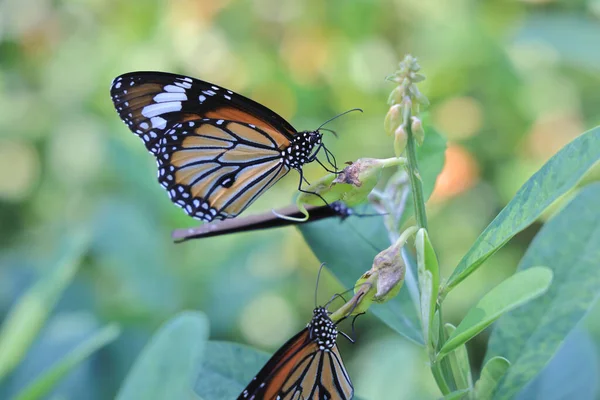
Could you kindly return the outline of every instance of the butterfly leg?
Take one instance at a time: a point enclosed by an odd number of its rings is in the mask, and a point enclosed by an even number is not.
[[[298,191],[302,192],[303,193],[315,195],[319,197],[326,205],[330,205],[329,204],[320,194],[302,189],[302,181],[306,181],[304,177],[302,169],[297,169],[300,175],[300,178],[298,186]]]
[[[341,331],[338,332],[343,336],[351,343],[355,343],[355,339],[354,338],[356,337],[355,328],[355,322],[358,317],[366,313],[362,312],[354,316],[353,321],[352,319],[351,327],[352,331],[351,336],[350,336],[345,333]]]

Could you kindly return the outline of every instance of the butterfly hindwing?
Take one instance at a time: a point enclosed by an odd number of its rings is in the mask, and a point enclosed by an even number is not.
[[[263,143],[249,141],[235,132],[243,125],[237,122],[233,122],[203,118],[176,124],[173,128],[169,129],[157,144],[158,181],[167,190],[172,201],[184,209],[190,216],[204,220],[222,219],[234,217],[240,213],[262,193],[289,172],[289,168],[283,163],[275,142],[263,136],[264,132],[254,129],[256,135],[263,139]]]

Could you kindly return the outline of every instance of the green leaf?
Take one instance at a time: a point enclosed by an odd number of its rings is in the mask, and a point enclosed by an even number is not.
[[[454,391],[446,395],[441,399],[443,400],[459,400],[465,398],[465,396],[472,390],[468,389],[464,389],[460,390]]]
[[[98,350],[115,340],[119,334],[119,328],[114,324],[105,327],[87,340],[80,344],[68,354],[40,376],[31,384],[15,397],[15,400],[29,400],[40,399],[49,394],[54,387],[70,372],[85,359]]]
[[[63,292],[73,279],[79,267],[81,258],[87,246],[87,236],[79,232],[66,240],[60,252],[59,257],[54,266],[46,275],[41,277],[15,304],[4,321],[0,333],[0,381],[19,364],[39,332]]]
[[[588,311],[598,298],[600,283],[600,209],[597,204],[600,197],[600,183],[595,183],[584,188],[563,210],[544,225],[531,244],[519,266],[519,270],[526,272],[532,269],[532,265],[543,263],[551,266],[555,278],[547,294],[526,306],[507,315],[499,320],[491,335],[487,357],[502,356],[510,360],[512,365],[501,382],[494,398],[499,399],[511,398],[542,370],[558,349],[568,334]]]
[[[226,400],[236,398],[269,359],[268,354],[244,345],[226,342],[211,341],[207,344],[205,355],[195,387],[195,391],[203,400]]]
[[[430,328],[435,312],[439,286],[439,269],[438,260],[426,230],[422,228],[417,233],[415,243],[417,254],[418,270],[420,290],[420,298],[421,320],[423,327],[423,333],[426,338],[430,338]]]
[[[475,243],[456,267],[443,291],[448,292],[473,272],[489,257],[493,254],[516,234],[534,222],[547,207],[577,184],[584,175],[600,158],[600,126],[583,134],[568,144],[556,154],[520,188],[515,196],[490,224],[478,238]]]
[[[481,372],[480,378],[475,385],[475,398],[483,400],[491,399],[492,394],[499,381],[506,372],[510,365],[510,362],[506,359],[502,357],[494,357],[486,362]]]
[[[363,273],[371,268],[374,258],[380,251],[389,246],[388,237],[382,222],[379,218],[363,218],[351,217],[343,221],[329,219],[301,225],[300,229],[305,239],[318,259],[326,263],[326,267],[337,277],[344,286],[350,288],[354,287],[356,281]],[[419,319],[414,305],[407,290],[400,290],[398,295],[385,303],[373,305],[370,309],[374,314],[398,333],[419,344],[423,344]]]
[[[208,322],[203,313],[187,311],[179,314],[164,324],[145,347],[133,366],[117,396],[117,400],[142,399],[148,400],[177,399],[190,399],[193,395],[193,384],[197,377],[197,368],[201,362],[208,335]]]
[[[473,384],[471,370],[466,346],[464,345],[459,346],[446,357],[453,372],[456,389],[471,389]],[[446,323],[445,326],[447,336],[451,336],[456,329],[452,324]]]
[[[591,337],[584,330],[576,328],[569,335],[556,354],[540,374],[516,395],[515,400],[541,399],[548,400],[575,399],[598,399],[599,386],[598,379],[600,372],[596,345]]]
[[[524,271],[518,272],[502,282],[486,294],[467,314],[453,333],[443,345],[438,355],[441,358],[457,347],[465,343],[483,330],[505,313],[543,294],[549,287],[552,280],[552,270],[545,267],[533,267]]]

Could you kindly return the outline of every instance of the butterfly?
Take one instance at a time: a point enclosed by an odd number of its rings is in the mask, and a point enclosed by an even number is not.
[[[317,158],[317,153],[324,148],[328,162],[337,170],[334,162],[329,161],[333,156],[324,146],[320,130],[298,132],[290,123],[268,108],[250,99],[214,84],[184,76],[160,72],[131,72],[115,78],[111,86],[111,97],[118,114],[132,132],[142,139],[148,151],[155,156],[158,168],[158,180],[173,202],[194,218],[207,222],[236,217],[263,193],[293,169],[300,173],[299,190],[305,192],[301,187],[303,179],[302,166],[316,160],[329,171]]]
[[[352,399],[354,391],[353,386],[344,365],[336,343],[338,332],[336,325],[331,319],[326,307],[316,307],[313,312],[312,320],[306,327],[287,342],[275,353],[239,396],[237,400],[294,400],[298,399],[339,400]]]

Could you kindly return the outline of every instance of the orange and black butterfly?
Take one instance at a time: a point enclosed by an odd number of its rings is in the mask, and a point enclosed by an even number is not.
[[[316,307],[313,312],[313,317],[307,327],[294,336],[277,351],[239,396],[237,400],[294,400],[298,399],[323,400],[343,400],[352,399],[354,391],[350,378],[345,368],[336,343],[338,332],[336,325],[331,319],[325,307]]]
[[[302,180],[302,166],[317,159],[317,153],[323,148],[328,161],[332,155],[323,145],[320,130],[299,132],[279,115],[259,103],[214,84],[183,76],[159,72],[133,72],[116,77],[111,86],[111,96],[118,114],[131,130],[143,140],[148,150],[157,158],[159,183],[166,189],[172,202],[184,209],[188,215],[207,222],[235,217],[248,207],[254,200],[294,168],[300,173],[300,191]],[[337,170],[334,161],[331,165]]]

